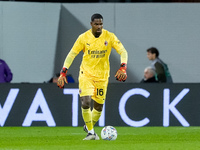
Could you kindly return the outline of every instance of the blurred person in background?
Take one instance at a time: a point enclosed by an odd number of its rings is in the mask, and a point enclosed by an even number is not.
[[[150,61],[152,61],[151,66],[155,69],[156,73],[156,79],[159,81],[157,82],[169,83],[173,83],[171,75],[168,68],[167,64],[164,63],[159,57],[159,52],[157,48],[153,47],[152,47],[148,49],[147,50],[147,56]]]
[[[5,61],[1,59],[0,60],[0,83],[6,83],[11,82],[11,81],[13,77],[13,75],[9,67]]]
[[[140,83],[158,83],[158,81],[156,79],[155,74],[156,74],[154,69],[153,68],[149,66],[150,67],[146,67],[144,70],[144,78],[142,79]]]

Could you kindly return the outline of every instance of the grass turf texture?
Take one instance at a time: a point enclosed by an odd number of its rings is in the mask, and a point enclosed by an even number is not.
[[[138,128],[130,127],[115,127],[118,132],[118,136],[117,140],[113,141],[106,141],[102,140],[96,141],[85,141],[81,140],[86,136],[86,134],[81,127],[0,127],[0,150],[87,150],[91,149],[100,150],[108,149],[113,150],[196,150],[200,149],[200,127],[142,127]],[[96,132],[100,137],[101,127],[95,127]]]

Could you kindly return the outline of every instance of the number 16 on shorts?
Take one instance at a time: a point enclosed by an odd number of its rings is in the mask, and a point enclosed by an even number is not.
[[[103,89],[101,89],[97,88],[97,96],[103,96],[104,92]]]

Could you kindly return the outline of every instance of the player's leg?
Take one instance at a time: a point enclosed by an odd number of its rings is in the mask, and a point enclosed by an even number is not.
[[[103,105],[105,102],[105,101],[107,90],[108,81],[99,81],[95,82],[95,92],[93,96],[92,95],[92,100],[94,100],[92,114],[92,116],[93,128],[94,126],[99,119],[101,115],[103,107]],[[97,134],[96,135],[95,140],[98,140],[99,138]]]
[[[92,113],[92,119],[93,127],[99,119],[101,115],[103,107],[103,104],[100,104],[95,101],[94,101]]]
[[[92,121],[93,127],[99,119],[100,118],[103,107],[103,104],[100,104],[93,100],[94,105],[93,103],[92,116]],[[88,127],[87,126],[89,125],[84,125],[83,128],[84,131],[88,133]],[[82,113],[84,109],[83,108],[82,106]],[[86,109],[88,108],[87,106]],[[90,102],[91,104],[91,101]]]
[[[103,106],[103,104],[100,104],[95,101],[94,100],[94,104],[92,112],[92,122],[88,125],[89,124],[84,125],[83,130],[89,134],[94,134],[95,136],[95,140],[99,140],[99,136],[94,132],[94,126],[99,119],[100,118]],[[88,126],[92,127],[92,129],[87,127],[90,127]],[[86,138],[88,138],[87,136]]]
[[[82,96],[84,97],[80,97],[81,102],[81,106],[83,119],[85,123],[86,127],[87,125],[87,130],[90,131],[91,134],[94,134],[92,119],[91,104],[91,96]]]
[[[108,82],[108,80],[104,81],[101,81],[95,82],[95,92],[93,96],[92,95],[92,100],[94,100],[92,114],[93,127],[99,119],[101,115],[103,107],[103,105],[105,102],[107,90]]]
[[[95,140],[96,135],[95,134],[93,127],[92,119],[91,104],[91,97],[94,93],[94,89],[93,81],[89,78],[88,77],[81,74],[79,77],[79,91],[81,103],[82,115],[84,121],[86,126],[85,127],[88,131],[88,135],[82,140]]]
[[[82,113],[83,119],[85,123],[86,127],[88,131],[88,135],[82,140],[95,140],[96,136],[95,132],[94,132],[92,119],[91,104],[91,97],[89,96],[84,96],[79,99],[81,99],[81,103]]]

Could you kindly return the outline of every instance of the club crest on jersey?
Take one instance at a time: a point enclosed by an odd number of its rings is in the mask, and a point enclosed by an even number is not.
[[[108,44],[108,42],[106,41],[104,43],[106,47]]]

